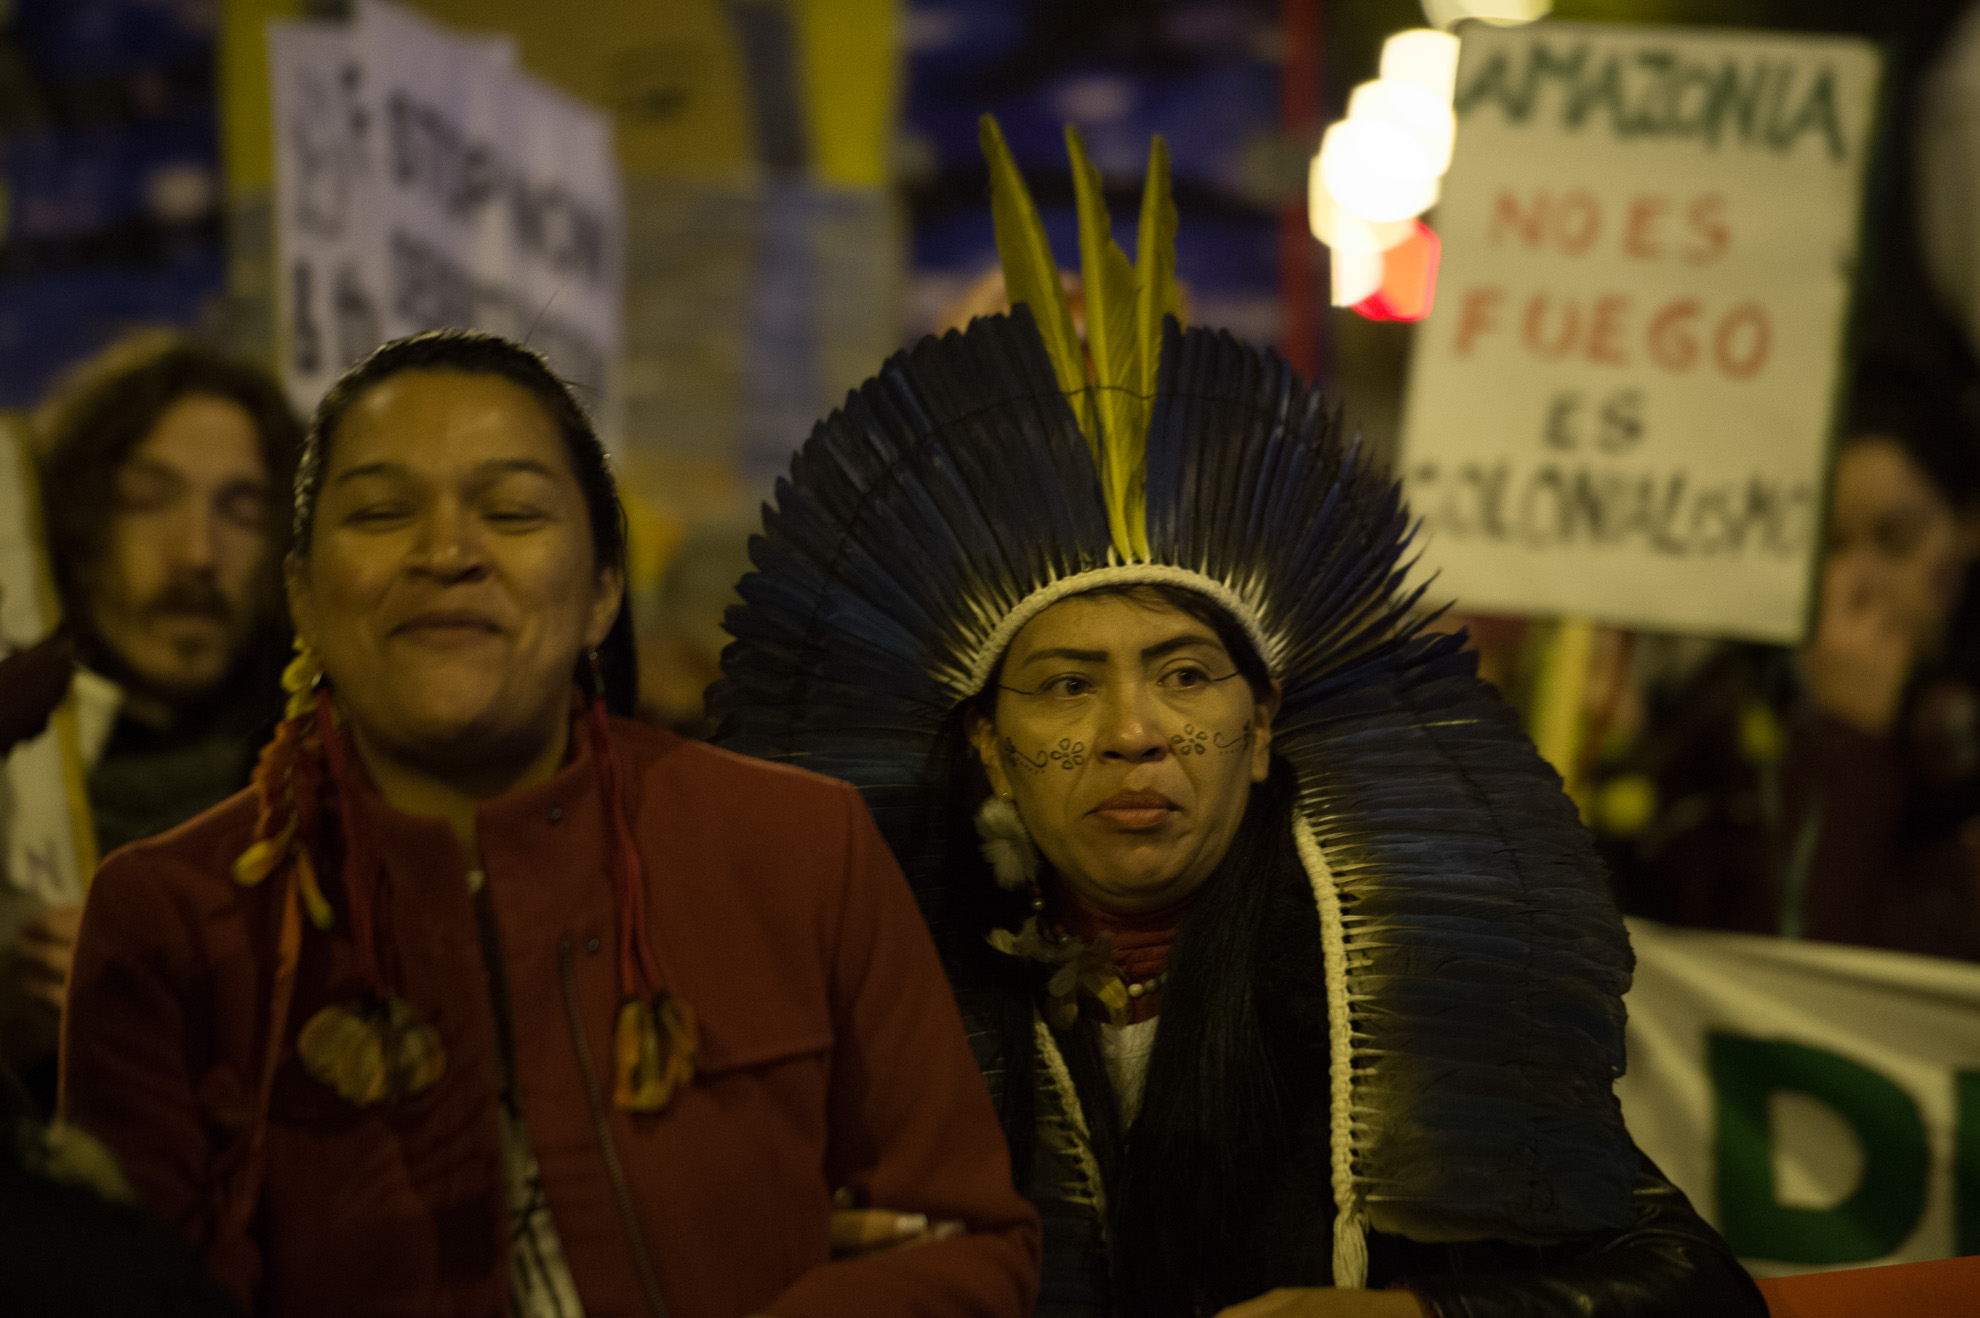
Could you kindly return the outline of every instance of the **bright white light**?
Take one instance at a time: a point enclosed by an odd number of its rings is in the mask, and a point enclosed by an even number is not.
[[[1399,162],[1398,168],[1406,172],[1440,176],[1450,165],[1456,125],[1449,95],[1441,98],[1413,82],[1385,78],[1361,84],[1353,91],[1347,107],[1350,120],[1375,120],[1402,128],[1418,146],[1421,159],[1415,163]]]
[[[1331,253],[1331,303],[1336,306],[1353,306],[1378,292],[1382,285],[1385,258],[1379,253],[1355,253],[1334,249]]]
[[[1367,254],[1383,252],[1407,239],[1413,231],[1413,221],[1371,222],[1342,208],[1327,191],[1317,155],[1309,167],[1309,221],[1315,237],[1333,250]]]
[[[1423,0],[1423,11],[1433,27],[1448,29],[1465,18],[1478,18],[1495,25],[1518,25],[1544,17],[1551,9],[1551,0]]]
[[[1427,28],[1418,28],[1395,33],[1385,41],[1381,54],[1379,75],[1382,80],[1409,83],[1422,87],[1447,107],[1453,98],[1460,47],[1459,39],[1449,33]]]
[[[1388,222],[1409,220],[1435,204],[1439,193],[1439,170],[1415,133],[1397,124],[1380,119],[1351,117],[1329,126],[1323,138],[1317,161],[1326,190],[1340,206],[1367,221]]]

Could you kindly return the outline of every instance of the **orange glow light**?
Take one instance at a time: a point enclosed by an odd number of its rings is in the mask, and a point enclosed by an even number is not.
[[[1434,232],[1419,220],[1413,222],[1414,231],[1401,243],[1383,254],[1383,277],[1379,289],[1354,305],[1353,309],[1365,317],[1375,320],[1420,321],[1432,310],[1441,243]]]

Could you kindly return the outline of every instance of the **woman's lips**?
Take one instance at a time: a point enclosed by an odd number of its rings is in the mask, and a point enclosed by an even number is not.
[[[393,635],[406,637],[430,645],[447,646],[466,643],[501,634],[501,629],[494,619],[485,614],[462,610],[434,610],[415,615],[393,628]]]
[[[1159,827],[1179,808],[1171,799],[1160,793],[1148,791],[1121,791],[1104,800],[1091,812],[1107,820],[1117,828],[1127,831],[1143,831]]]

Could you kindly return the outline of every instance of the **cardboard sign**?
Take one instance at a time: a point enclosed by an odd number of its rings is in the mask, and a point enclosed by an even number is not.
[[[311,408],[345,366],[381,342],[435,327],[482,328],[542,350],[609,434],[616,419],[622,332],[623,207],[609,118],[520,71],[509,39],[455,33],[394,4],[365,0],[354,23],[295,21],[269,23],[270,61],[277,139],[278,322],[283,333],[283,374],[297,407]]]
[[[1872,44],[1858,39],[1547,22],[1517,29],[1467,28],[1457,83],[1458,141],[1435,221],[1444,249],[1435,310],[1418,331],[1403,430],[1402,469],[1412,508],[1426,526],[1425,566],[1442,573],[1432,591],[1468,612],[1583,616],[1624,626],[1795,642],[1810,614],[1842,343],[1857,253],[1865,167],[1875,128],[1880,61]]]
[[[361,70],[348,24],[326,21],[294,21],[269,24],[269,51],[276,147],[279,277],[277,299],[282,374],[293,404],[307,415],[343,368],[386,340],[381,290],[365,256],[379,247],[375,140],[360,97]]]

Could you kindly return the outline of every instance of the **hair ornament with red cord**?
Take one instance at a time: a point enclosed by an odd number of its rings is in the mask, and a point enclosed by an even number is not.
[[[646,916],[644,871],[626,818],[620,767],[610,739],[604,683],[595,647],[586,654],[593,693],[584,702],[584,719],[592,740],[605,816],[611,823],[612,876],[619,915],[618,963],[622,996],[614,1027],[614,1105],[624,1111],[650,1113],[663,1110],[694,1075],[699,1046],[698,1019],[685,999],[665,991]]]
[[[260,805],[252,843],[234,862],[233,875],[242,886],[256,886],[286,859],[292,862],[312,924],[325,932],[334,924],[334,913],[323,895],[306,845],[294,846],[299,831],[314,834],[320,778],[321,749],[316,740],[315,693],[324,678],[320,661],[306,641],[299,637],[294,641],[295,655],[282,674],[282,686],[287,696],[284,719],[261,754],[251,782]]]
[[[322,796],[327,776],[342,820],[352,819],[349,773],[321,665],[311,646],[298,637],[295,656],[282,676],[288,701],[283,722],[260,758],[252,783],[260,806],[252,842],[235,862],[234,877],[243,886],[256,886],[286,864],[293,890],[317,931],[328,932],[335,927],[335,911],[323,892],[314,858],[322,845]],[[379,871],[359,830],[349,830],[343,874],[347,918],[365,989],[359,1000],[322,1007],[300,1030],[296,1047],[306,1071],[358,1107],[421,1093],[445,1075],[446,1052],[439,1034],[411,1005],[389,990],[377,958],[372,915],[378,904]],[[271,1014],[268,1048],[273,1057],[287,1028],[286,1001],[283,1010]]]

